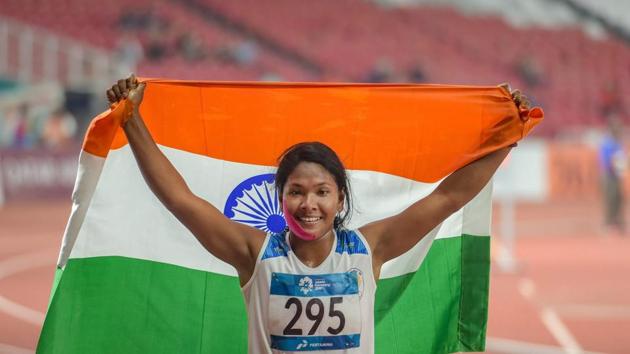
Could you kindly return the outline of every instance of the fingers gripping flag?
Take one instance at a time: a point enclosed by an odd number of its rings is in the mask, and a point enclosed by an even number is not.
[[[498,87],[463,87],[428,85],[263,84],[251,83],[214,83],[148,80],[141,112],[156,142],[194,191],[230,218],[265,231],[278,232],[286,227],[273,183],[277,155],[296,142],[318,140],[334,148],[348,169],[356,207],[349,226],[355,227],[399,212],[432,191],[440,180],[458,168],[490,152],[520,140],[542,119],[542,112],[535,108],[522,120],[508,92]],[[211,255],[159,202],[144,182],[119,124],[124,104],[95,118],[86,134],[73,199],[73,208],[63,239],[51,300],[38,346],[37,353],[247,353],[246,312],[235,269]],[[375,298],[376,353],[442,353],[483,350],[487,319],[491,201],[490,184],[472,201],[433,230],[409,252],[383,266]]]

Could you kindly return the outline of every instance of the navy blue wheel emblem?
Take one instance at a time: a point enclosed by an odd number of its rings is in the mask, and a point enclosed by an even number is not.
[[[275,174],[263,174],[248,178],[235,187],[228,197],[224,209],[224,215],[233,220],[241,223],[255,227],[266,232],[280,233],[285,229],[286,224],[275,186]]]

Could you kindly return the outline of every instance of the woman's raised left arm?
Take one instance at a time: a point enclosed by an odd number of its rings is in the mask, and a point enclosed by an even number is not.
[[[361,233],[365,236],[373,251],[373,258],[381,264],[402,254],[411,248],[429,232],[449,216],[461,208],[480,192],[483,187],[487,184],[501,163],[508,154],[511,148],[506,147],[489,154],[455,171],[440,183],[438,187],[429,195],[413,204],[399,214],[366,225],[360,228]]]
[[[368,224],[360,228],[361,233],[365,236],[372,250],[375,265],[379,265],[404,253],[410,249],[435,227],[474,198],[489,181],[512,148],[506,147],[493,152],[460,168],[445,178],[431,194],[413,204],[399,214]],[[526,110],[530,107],[526,97],[521,95],[519,91],[513,91],[512,96],[519,109]]]

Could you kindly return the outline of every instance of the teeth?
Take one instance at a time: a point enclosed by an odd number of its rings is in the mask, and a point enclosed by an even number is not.
[[[322,218],[320,217],[300,217],[300,220],[304,222],[311,223],[313,223],[318,221]]]

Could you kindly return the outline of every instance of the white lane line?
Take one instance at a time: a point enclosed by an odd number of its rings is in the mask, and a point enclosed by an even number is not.
[[[530,354],[534,353],[539,354],[564,354],[567,352],[561,347],[518,341],[509,339],[488,337],[486,341],[486,351],[504,354]],[[602,354],[604,353],[592,352],[584,352],[584,354]]]
[[[57,248],[53,249],[48,249],[30,253],[23,254],[2,260],[0,260],[0,280],[20,272],[51,264],[56,262],[56,256],[58,252]]]
[[[567,354],[582,354],[584,351],[554,310],[549,307],[544,307],[541,312],[541,318],[544,324],[554,337],[565,350]]]
[[[540,312],[540,316],[543,323],[547,329],[567,354],[583,354],[585,353],[577,341],[557,314],[554,309],[548,306],[544,306]],[[536,290],[534,282],[528,278],[522,278],[518,284],[518,289],[522,296],[531,302],[535,302],[534,297]]]
[[[56,257],[57,249],[47,249],[45,250],[23,254],[0,261],[0,280],[19,273],[32,269],[56,263]],[[28,323],[40,326],[44,320],[45,314],[41,312],[14,302],[0,295],[0,311],[22,320]]]
[[[22,348],[11,345],[0,343],[0,354],[34,354],[35,352],[34,350]]]
[[[20,304],[14,302],[0,295],[0,311],[22,320],[29,323],[37,326],[41,326],[45,318],[45,314],[43,313]]]
[[[554,307],[557,313],[561,314],[564,317],[599,319],[630,319],[630,306],[599,305],[597,304],[568,304],[566,305],[559,305]]]
[[[531,301],[533,298],[535,291],[535,286],[532,280],[528,278],[523,278],[519,281],[518,285],[518,289],[522,296]]]

